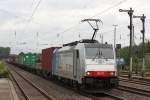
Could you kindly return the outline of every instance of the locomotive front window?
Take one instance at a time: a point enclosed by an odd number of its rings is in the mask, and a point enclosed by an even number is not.
[[[86,58],[89,59],[102,58],[113,59],[114,57],[113,49],[111,48],[87,48],[85,49],[86,51]]]

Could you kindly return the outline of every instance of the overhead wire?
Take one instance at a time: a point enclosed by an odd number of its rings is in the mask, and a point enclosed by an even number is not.
[[[122,1],[112,6],[106,9],[105,9],[99,13],[91,17],[94,17],[101,14],[105,13],[118,5],[122,4],[123,2],[123,1],[127,1],[128,0],[122,0]],[[31,15],[29,19],[28,18],[28,22],[27,25],[32,21],[32,19],[36,12],[38,8],[39,7],[42,0],[39,0]],[[82,23],[79,22],[78,24],[68,28],[61,32],[60,32],[56,34],[64,33],[74,28],[80,24]],[[3,10],[0,9],[0,11],[2,11],[6,13],[10,14],[17,18],[21,17],[20,16],[14,15],[11,13],[7,11]],[[36,0],[33,0],[33,5],[35,1]],[[27,27],[27,26],[26,26],[26,27]]]
[[[36,0],[33,0],[31,4],[31,6],[33,6]]]
[[[103,14],[109,11],[114,8],[115,8],[120,5],[126,2],[127,1],[129,0],[123,0],[107,8],[96,14],[90,17],[91,18],[92,18],[99,15]]]
[[[98,15],[105,13],[110,10],[126,2],[127,1],[129,0],[123,0],[119,2],[110,7],[109,7],[98,13],[88,18],[92,18]],[[78,24],[77,24],[66,29],[61,32],[59,32],[56,34],[64,33],[76,27],[80,24],[81,24],[81,21],[79,21]]]
[[[129,0],[123,0],[119,2],[110,7],[109,7],[98,13],[90,17],[91,18],[92,18],[101,14],[105,13],[118,6],[122,4],[127,1]],[[28,25],[31,21],[39,6],[42,0],[39,0],[37,4],[30,17],[28,21],[28,24],[27,23],[26,28],[27,26]],[[77,24],[66,29],[61,32],[55,33],[57,34],[61,34],[71,30],[72,29],[76,27],[80,24],[82,23],[80,22],[77,23]],[[34,2],[35,0],[32,1]]]
[[[39,0],[36,6],[31,15],[29,19],[30,22],[32,18],[36,12],[41,3],[42,0]]]
[[[99,13],[96,14],[90,17],[91,18],[92,18],[98,15],[105,13],[110,10],[118,6],[127,1],[128,0],[123,0],[110,7],[105,9]],[[61,34],[67,32],[81,24],[81,21],[78,22],[78,23],[68,28],[67,28],[61,32],[54,33],[57,34]],[[32,14],[29,19],[29,23],[28,21],[29,24],[30,22],[32,19],[32,18],[34,15],[42,0],[39,0],[36,7],[35,8]],[[26,27],[27,27],[27,26],[26,25]]]
[[[33,17],[37,10],[40,5],[40,2],[41,4],[42,0],[40,0],[36,3],[35,0],[33,0],[32,5],[32,7],[35,2],[36,4],[36,5],[35,8],[34,8],[32,13],[30,17],[25,19],[24,18],[24,22],[27,22],[24,29],[23,34],[25,31],[25,30],[30,22],[31,22]],[[9,14],[9,12],[8,12],[4,10],[1,10],[0,8],[0,12],[1,11],[5,12]],[[20,16],[14,15],[15,17],[20,18]],[[10,13],[10,14],[11,14],[12,13]]]
[[[0,12],[3,12],[8,14],[16,18],[20,18],[26,20],[28,19],[26,19],[21,17],[15,14],[3,9],[0,9]],[[29,22],[31,20],[39,6],[42,0],[39,0],[37,4],[30,17],[28,20]],[[33,0],[32,3],[33,6],[35,4],[33,3],[37,0]]]
[[[37,3],[37,4],[33,10],[32,14],[31,15],[28,19],[26,25],[25,23],[25,27],[23,33],[24,33],[27,27],[32,20],[32,19],[36,12],[42,1],[43,0],[39,0]]]

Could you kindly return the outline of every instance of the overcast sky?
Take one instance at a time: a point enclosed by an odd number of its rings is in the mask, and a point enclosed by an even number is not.
[[[22,51],[25,52],[36,52],[36,51],[40,52],[41,49],[52,46],[57,46],[69,42],[85,38],[92,38],[93,31],[90,26],[86,23],[81,23],[81,20],[85,18],[95,18],[103,20],[103,25],[99,24],[100,29],[96,37],[100,42],[101,40],[100,35],[103,35],[104,39],[103,42],[113,43],[113,31],[114,29],[113,24],[118,24],[117,31],[117,38],[116,43],[120,43],[124,46],[129,45],[129,30],[126,28],[129,24],[129,17],[127,13],[123,13],[119,12],[119,8],[125,9],[129,9],[131,6],[134,10],[134,15],[139,15],[146,14],[146,40],[150,40],[150,10],[149,12],[150,6],[150,0],[0,0],[0,46],[11,46],[11,53],[18,53]],[[138,19],[134,19],[135,31],[135,39],[136,45],[142,41],[140,38],[143,35],[140,33],[141,27],[141,21]],[[38,43],[38,47],[36,46]],[[16,31],[16,36],[15,34]]]

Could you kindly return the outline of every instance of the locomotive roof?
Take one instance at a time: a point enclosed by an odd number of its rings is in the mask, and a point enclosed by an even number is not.
[[[88,48],[98,48],[96,47],[103,48],[112,48],[112,45],[108,44],[95,43],[85,43],[85,47]]]
[[[81,45],[85,46],[85,48],[112,48],[112,45],[111,44],[107,44],[95,43],[82,43]],[[72,45],[74,46],[65,46],[58,50],[61,51],[71,50],[75,49],[77,45]],[[79,44],[80,44],[80,43],[79,42]]]
[[[87,39],[83,39],[79,41],[70,42],[72,43],[63,44],[63,46],[73,46],[78,44],[79,43],[98,43],[98,41],[96,40]]]

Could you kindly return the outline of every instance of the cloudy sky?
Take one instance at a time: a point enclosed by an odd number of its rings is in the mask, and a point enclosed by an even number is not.
[[[104,37],[103,42],[113,43],[113,31],[114,29],[113,24],[118,24],[117,31],[117,38],[116,43],[120,43],[124,46],[129,45],[129,30],[126,28],[129,24],[129,17],[127,13],[121,13],[118,11],[120,8],[125,9],[129,9],[131,6],[134,10],[134,15],[138,15],[145,14],[146,16],[146,41],[150,39],[150,11],[149,13],[150,5],[150,0],[0,0],[0,46],[11,46],[11,53],[18,53],[22,51],[25,52],[40,52],[41,49],[52,46],[57,46],[69,42],[85,38],[92,38],[93,31],[90,26],[86,23],[82,23],[81,20],[87,18],[95,18],[103,20],[103,24],[99,24],[100,29],[96,37],[101,42],[101,34]],[[136,45],[142,41],[141,38],[142,36],[140,32],[141,28],[141,21],[138,19],[134,19],[135,31],[135,39]]]

